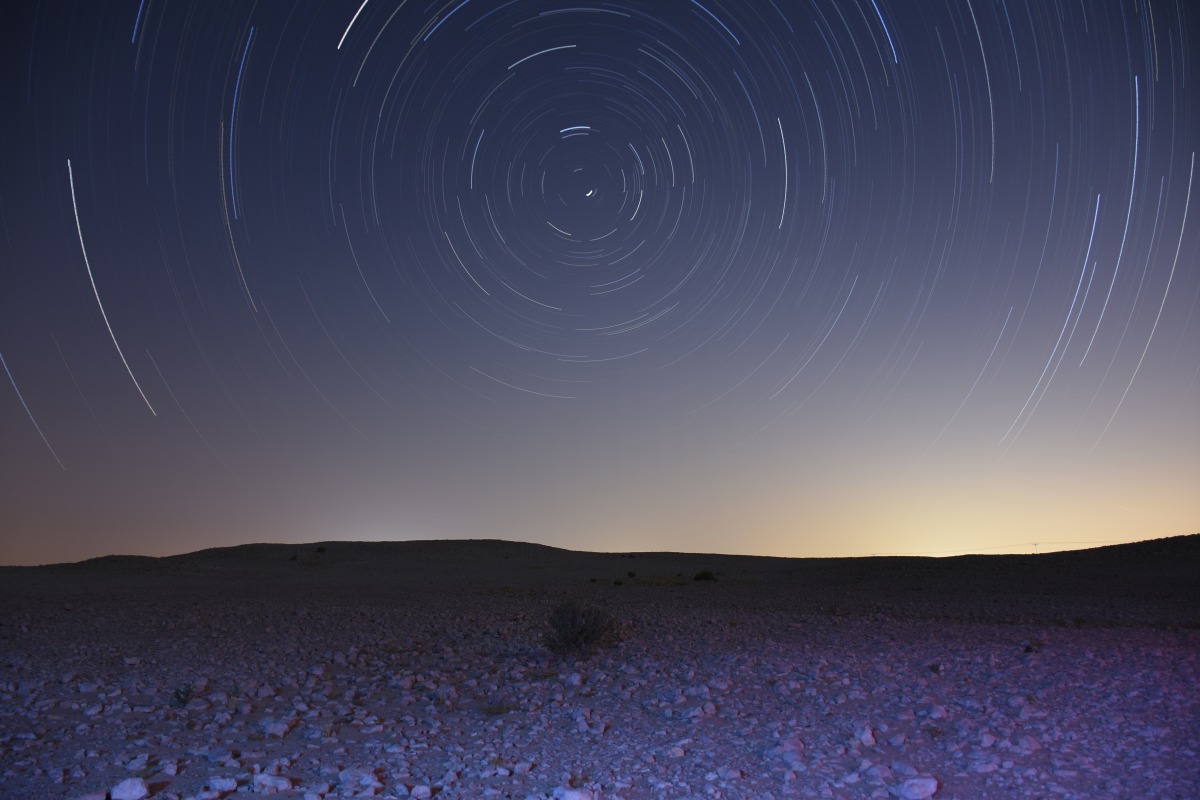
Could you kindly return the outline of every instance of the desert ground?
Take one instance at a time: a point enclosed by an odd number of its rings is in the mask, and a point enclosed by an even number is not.
[[[1065,553],[945,558],[790,559],[667,553],[599,554],[493,540],[245,545],[164,558],[108,557],[74,564],[0,568],[0,796],[25,800],[193,800],[265,795],[281,798],[493,798],[580,800],[720,798],[1198,798],[1200,789],[1200,534]],[[546,646],[552,611],[567,599],[608,616],[610,633],[586,650],[558,654]]]

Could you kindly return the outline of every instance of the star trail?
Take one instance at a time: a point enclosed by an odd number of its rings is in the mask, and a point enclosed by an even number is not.
[[[242,542],[470,537],[515,539],[589,550],[690,550],[795,556],[1020,551],[1193,533],[1200,518],[1200,236],[1193,199],[1200,128],[1195,10],[1187,2],[1028,0],[668,0],[577,5],[541,0],[302,0],[286,4],[145,0],[101,4],[40,0],[6,6],[0,351],[4,359],[0,563],[70,560],[114,552],[161,554]]]

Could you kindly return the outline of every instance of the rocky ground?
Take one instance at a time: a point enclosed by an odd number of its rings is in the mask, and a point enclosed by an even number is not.
[[[0,794],[7,798],[180,799],[272,794],[279,798],[795,798],[1200,798],[1200,637],[1195,590],[1195,536],[1166,550],[986,561],[861,559],[823,563],[667,554],[597,555],[494,542],[394,545],[388,550],[344,543],[240,548],[166,559],[105,559],[80,565],[0,569]],[[566,596],[610,612],[620,639],[590,653],[559,657],[544,646],[550,610]],[[693,580],[705,568],[718,580]]]

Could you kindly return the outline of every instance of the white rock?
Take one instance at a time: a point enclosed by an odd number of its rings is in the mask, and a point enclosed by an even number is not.
[[[768,757],[777,758],[784,762],[791,769],[799,771],[805,768],[805,760],[803,754],[805,744],[797,734],[783,740],[775,747],[770,748],[767,752]]]
[[[872,729],[868,726],[863,726],[856,731],[856,738],[863,746],[873,746],[876,742]]]
[[[267,793],[272,793],[278,791],[284,791],[291,788],[291,780],[283,776],[264,774],[255,774],[252,780],[253,786],[256,791]]]
[[[593,800],[593,794],[591,790],[586,788],[567,788],[562,791],[561,800]]]
[[[272,718],[265,718],[259,723],[264,735],[282,738],[288,733],[292,726],[292,720],[276,720]]]
[[[907,780],[896,788],[896,792],[902,800],[924,800],[931,797],[938,791],[939,785],[937,779],[930,777],[920,777]]]
[[[132,778],[120,782],[110,790],[110,794],[111,800],[141,800],[149,795],[149,789],[144,779],[140,778]]]
[[[213,777],[208,780],[208,787],[219,792],[235,792],[238,786],[236,779],[229,777]]]

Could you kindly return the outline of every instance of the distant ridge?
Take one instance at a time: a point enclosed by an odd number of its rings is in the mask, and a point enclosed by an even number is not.
[[[114,555],[74,563],[29,567],[0,567],[0,602],[37,602],[38,598],[91,602],[98,598],[191,597],[201,603],[215,593],[237,601],[401,606],[420,609],[432,602],[517,598],[539,607],[573,596],[634,609],[656,607],[758,610],[770,613],[1078,626],[1146,626],[1184,629],[1200,627],[1200,533],[1092,548],[1030,555],[897,556],[798,558],[667,552],[597,553],[495,539],[466,539],[285,544],[254,543],[162,557]]]
[[[118,554],[95,557],[75,562],[62,562],[21,568],[107,567],[145,567],[153,564],[218,563],[249,564],[259,560],[276,561],[282,555],[327,555],[375,559],[388,556],[433,556],[458,557],[487,554],[511,557],[515,555],[555,554],[581,556],[651,556],[710,557],[795,562],[879,561],[901,559],[935,560],[953,563],[965,560],[985,559],[995,563],[1005,560],[1078,561],[1169,562],[1182,561],[1200,565],[1200,533],[1131,542],[1029,554],[968,553],[950,556],[898,555],[791,557],[669,551],[628,551],[619,553],[569,549],[536,543],[490,538],[387,540],[331,540],[306,543],[281,543],[259,542],[209,548],[165,556],[151,556]]]

